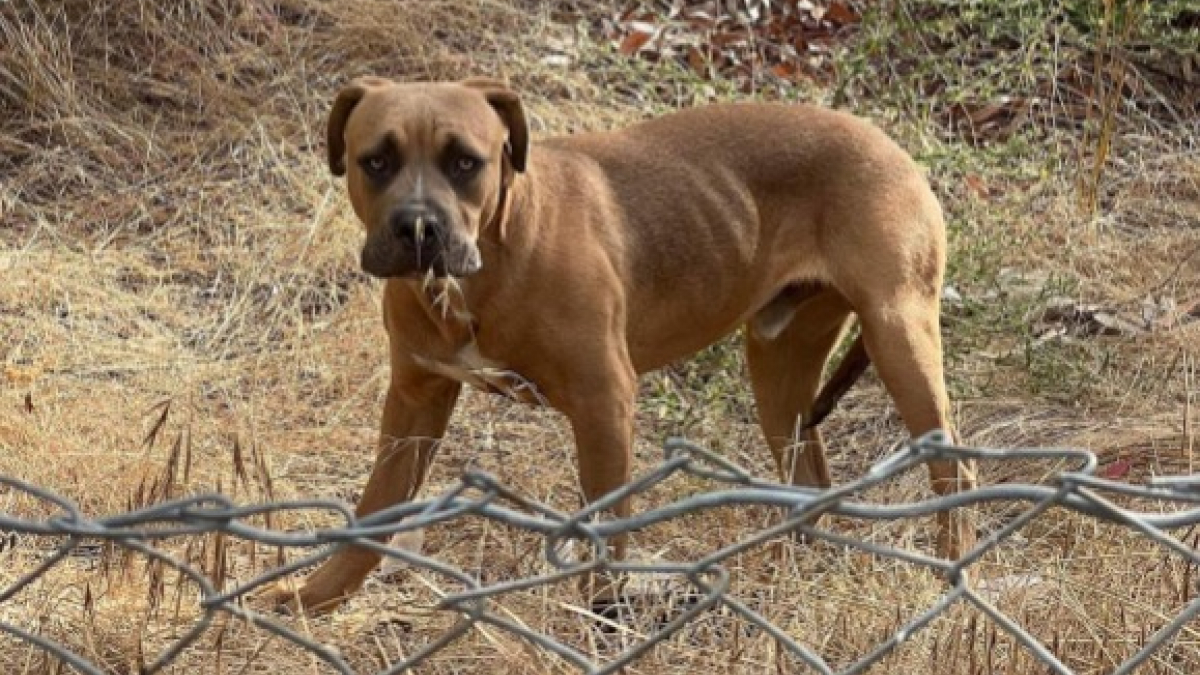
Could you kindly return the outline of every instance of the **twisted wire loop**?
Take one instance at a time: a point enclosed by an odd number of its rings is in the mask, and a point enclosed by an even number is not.
[[[325,559],[348,544],[371,548],[384,556],[456,581],[463,590],[443,596],[437,608],[457,614],[458,620],[442,634],[381,674],[408,672],[479,625],[508,632],[578,668],[579,672],[595,675],[616,673],[718,605],[773,638],[785,652],[822,675],[863,673],[958,602],[974,606],[1057,675],[1072,673],[1049,649],[969,583],[967,568],[1052,506],[1127,528],[1199,566],[1200,554],[1165,531],[1200,524],[1200,476],[1158,477],[1139,487],[1097,477],[1097,458],[1086,450],[980,449],[951,445],[940,431],[899,446],[856,480],[830,489],[789,486],[761,480],[719,455],[679,438],[666,442],[664,462],[622,488],[576,513],[563,513],[510,490],[485,472],[469,471],[453,487],[435,498],[401,504],[356,520],[344,503],[328,500],[300,500],[241,507],[220,494],[195,495],[109,516],[89,518],[74,504],[47,489],[1,474],[0,485],[39,501],[59,512],[42,520],[29,520],[0,512],[0,531],[63,539],[58,548],[0,592],[0,608],[90,540],[100,540],[154,560],[193,582],[200,591],[199,619],[142,672],[159,672],[195,643],[220,614],[235,616],[304,648],[340,674],[355,673],[337,650],[319,643],[241,600],[265,585]],[[724,561],[789,531],[923,567],[941,576],[947,586],[939,598],[852,664],[836,671],[817,653],[728,592],[731,580]],[[538,587],[597,572],[673,575],[691,586],[689,602],[644,639],[600,664],[555,636],[539,632],[492,609],[492,600],[503,594]],[[483,518],[542,537],[550,572],[487,585],[445,562],[380,542],[392,535],[470,516]],[[898,521],[986,503],[1019,504],[1023,510],[958,560],[949,561],[816,528],[812,515],[835,514],[863,520]],[[607,557],[608,539],[718,507],[764,505],[786,509],[785,519],[693,562],[618,562]],[[908,503],[871,503],[854,497],[933,459],[1000,461],[1047,459],[1071,465],[1044,485],[1000,484]],[[195,566],[153,546],[166,538],[214,533],[283,548],[316,550],[225,591]],[[625,497],[643,493],[669,478],[683,474],[713,481],[720,489],[691,495],[618,519],[600,520],[597,515]],[[1142,648],[1111,672],[1124,675],[1148,660],[1200,612],[1200,598],[1194,599],[1144,641]],[[250,519],[284,511],[320,511],[338,515],[341,525],[312,531],[288,532],[253,526]],[[53,656],[82,673],[101,675],[105,672],[59,642],[0,620],[0,630]],[[1159,512],[1139,512],[1120,507],[1105,495],[1156,500],[1165,507]],[[586,546],[589,556],[565,556],[572,543]]]

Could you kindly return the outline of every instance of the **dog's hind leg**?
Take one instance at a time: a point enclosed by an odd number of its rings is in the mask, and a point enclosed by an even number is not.
[[[915,438],[936,429],[952,433],[949,410],[949,400],[945,389],[938,315],[938,298],[935,293],[918,294],[910,290],[891,291],[887,299],[879,298],[860,311],[865,347],[910,434]],[[973,525],[965,513],[960,511],[938,513],[938,553],[946,558],[958,558],[973,546],[975,538]],[[930,461],[929,469],[933,490],[943,495],[973,488],[976,484],[974,462],[943,461]]]
[[[761,427],[774,456],[781,479],[790,484],[823,487],[831,485],[824,444],[819,430],[815,428],[800,430],[811,414],[820,386],[823,369],[847,327],[851,310],[845,299],[832,289],[824,288],[800,299],[783,326],[774,318],[785,313],[784,294],[767,305],[768,316],[753,319],[746,329],[746,354]],[[760,330],[763,325],[772,327],[769,331]]]

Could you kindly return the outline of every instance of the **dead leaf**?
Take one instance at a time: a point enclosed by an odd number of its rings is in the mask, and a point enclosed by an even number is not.
[[[687,59],[689,67],[695,72],[702,75],[707,74],[709,61],[699,49],[694,45],[689,47],[687,54]]]
[[[631,56],[635,54],[645,46],[653,36],[653,33],[647,33],[636,30],[627,35],[621,42],[619,48],[619,52],[625,56]]]
[[[1067,337],[1067,329],[1062,326],[1052,326],[1035,333],[1035,338],[1032,344],[1036,347],[1049,342]]]
[[[1108,311],[1096,311],[1091,314],[1090,319],[1092,329],[1091,334],[1107,336],[1132,336],[1143,332],[1143,328],[1114,312]]]
[[[970,122],[976,126],[980,126],[1003,113],[1007,105],[1007,100],[1001,99],[1000,101],[989,103],[973,111],[969,116]]]
[[[1193,298],[1180,304],[1178,312],[1181,316],[1186,317],[1190,320],[1200,320],[1200,295]]]
[[[806,1],[758,0],[677,0],[656,3],[640,0],[611,19],[602,20],[601,31],[622,55],[655,61],[673,59],[705,78],[722,77],[733,80],[743,91],[776,92],[786,97],[786,84],[804,78],[825,79],[834,77],[835,69],[831,61],[832,48],[840,26],[861,20],[845,0],[834,2],[831,18],[821,19],[830,8]],[[764,83],[763,78],[771,75],[776,79]],[[647,7],[655,7],[657,13],[648,11]]]
[[[774,75],[784,78],[791,78],[796,74],[798,69],[795,63],[791,62],[785,62],[772,66],[771,70]]]
[[[1124,478],[1129,474],[1132,467],[1132,462],[1127,459],[1120,459],[1102,468],[1099,475],[1104,478],[1112,480],[1118,480]]]
[[[1146,330],[1171,330],[1200,319],[1200,296],[1189,298],[1179,302],[1173,296],[1162,296],[1156,300],[1152,295],[1147,295],[1141,303],[1141,319]]]
[[[840,2],[832,2],[826,12],[825,18],[830,21],[837,24],[849,24],[858,22],[861,18],[856,12],[844,3]]]
[[[1117,310],[1093,304],[1080,304],[1070,298],[1058,297],[1048,300],[1037,319],[1042,331],[1063,329],[1063,334],[1069,334],[1080,337],[1105,336],[1132,336],[1144,333],[1148,329],[1138,319]]]
[[[973,195],[979,198],[986,198],[990,196],[990,192],[981,176],[977,174],[967,174],[964,179],[968,189]]]

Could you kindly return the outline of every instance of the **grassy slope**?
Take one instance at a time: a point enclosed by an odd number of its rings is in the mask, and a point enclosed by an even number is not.
[[[354,270],[358,228],[321,155],[324,112],[337,85],[358,73],[444,79],[478,71],[506,76],[525,93],[537,134],[603,128],[680,105],[739,95],[729,82],[702,83],[682,69],[625,59],[561,20],[556,3],[229,0],[16,2],[0,11],[0,188],[0,472],[49,486],[93,513],[117,511],[171,494],[221,489],[244,501],[297,496],[354,498],[369,467],[385,372],[376,285]],[[1124,105],[1094,214],[1080,208],[1078,178],[1091,168],[1100,128],[1073,112],[1080,99],[1061,70],[1092,63],[1085,49],[1098,41],[1098,20],[1050,3],[975,3],[971,12],[949,15],[932,3],[898,2],[839,47],[837,80],[795,95],[835,103],[874,118],[924,162],[949,214],[953,235],[951,279],[965,306],[947,311],[946,334],[959,427],[965,441],[982,445],[1079,445],[1132,461],[1131,477],[1188,469],[1196,434],[1184,426],[1196,397],[1197,322],[1126,337],[1073,336],[1038,343],[1034,321],[1054,296],[1136,313],[1147,294],[1186,303],[1200,294],[1200,190],[1195,101],[1138,76]],[[1054,582],[1007,594],[1000,602],[1082,672],[1105,672],[1190,592],[1183,567],[1119,530],[1053,514],[989,557],[980,574],[1036,573]],[[927,605],[940,589],[936,579],[910,567],[853,555],[786,547],[750,552],[737,561],[736,592],[837,665],[865,651],[907,611]],[[182,590],[181,615],[154,606],[158,586],[143,561],[104,553],[76,558],[0,609],[0,617],[65,640],[110,672],[121,673],[167,642],[190,617],[191,588],[166,578],[168,608]],[[559,417],[471,394],[466,396],[430,482],[432,493],[470,464],[492,471],[526,494],[566,509],[576,505],[569,432]],[[651,466],[663,436],[683,432],[767,476],[770,463],[755,427],[736,349],[728,343],[646,381],[639,424],[638,467]],[[305,625],[367,672],[447,627],[450,618],[418,612],[448,581],[425,574],[394,585],[373,582],[343,613]],[[962,673],[991,656],[1012,673],[1041,672],[1003,641],[989,648],[990,623],[965,611],[949,616],[896,652],[884,672]],[[662,673],[715,668],[756,674],[774,663],[774,646],[762,635],[735,637],[734,620],[717,614],[662,648],[633,672]],[[480,523],[429,531],[426,551],[495,580],[542,569],[536,541]],[[837,478],[853,476],[900,436],[897,421],[877,383],[857,388],[828,425]],[[310,668],[309,657],[236,623],[183,656],[178,672],[232,672]],[[745,508],[674,523],[637,536],[639,554],[689,559],[771,522],[771,513]],[[438,657],[424,672],[566,672],[493,630],[476,633]],[[586,650],[593,636],[560,600],[574,591],[566,587],[512,595],[503,604],[532,625],[564,635]],[[957,103],[973,110],[1002,96],[1040,99],[1025,119],[1003,135],[983,130],[974,144],[947,117]],[[840,523],[838,531],[924,547],[929,523]],[[26,539],[0,552],[0,581],[28,568],[52,542]],[[55,672],[26,647],[0,640],[0,661],[6,672]],[[274,554],[234,543],[225,554],[237,577],[271,564]],[[1190,672],[1200,660],[1190,633],[1153,673]],[[984,481],[1038,480],[1048,466],[985,467]],[[927,490],[919,475],[880,490],[881,499],[914,498]],[[44,514],[43,504],[0,491],[4,512]],[[701,486],[681,483],[649,494],[642,503],[660,502]],[[151,446],[142,444],[165,400],[170,412]],[[1149,15],[1125,44],[1161,34]],[[187,471],[169,461],[176,438],[188,452]],[[1178,113],[1136,104],[1159,92]],[[294,515],[284,525],[307,526],[329,521]],[[214,565],[211,543],[188,554]],[[991,524],[1008,516],[998,508],[981,515]]]

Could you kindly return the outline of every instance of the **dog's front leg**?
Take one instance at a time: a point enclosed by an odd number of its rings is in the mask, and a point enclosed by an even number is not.
[[[575,437],[580,486],[585,500],[590,504],[630,481],[632,469],[633,422],[636,399],[636,378],[630,366],[606,373],[599,379],[579,377],[574,386],[579,390],[571,395],[563,409],[570,421]],[[598,605],[608,604],[617,599],[618,587],[615,578],[608,574],[589,575],[581,580],[581,588],[588,602]],[[608,555],[617,560],[624,558],[627,546],[627,535],[614,536],[608,543]],[[630,515],[630,499],[623,499],[606,513],[622,518]]]
[[[458,382],[420,373],[397,372],[395,365],[386,400],[376,461],[356,511],[358,517],[364,516],[414,497],[424,479],[437,446],[444,433],[461,387]],[[333,609],[349,594],[357,590],[382,557],[378,553],[351,545],[338,551],[297,586],[287,581],[275,585],[261,596],[263,605],[320,613]]]

